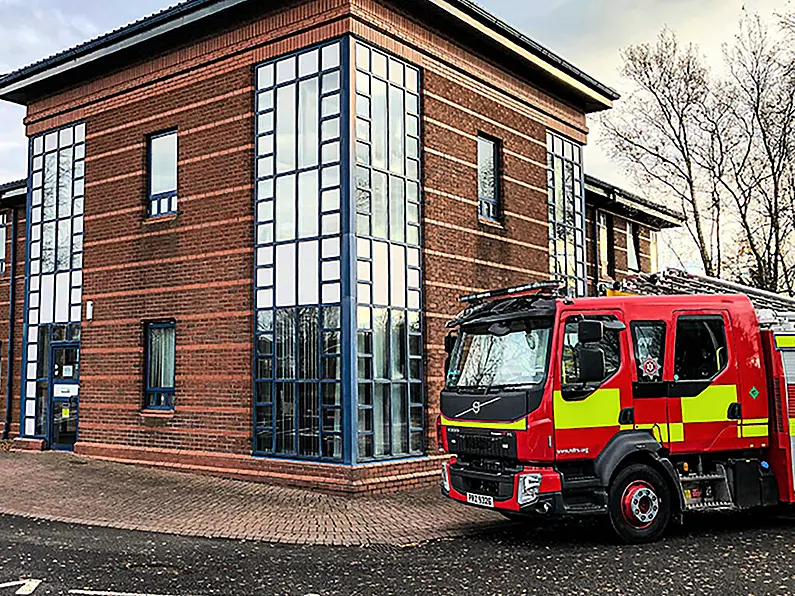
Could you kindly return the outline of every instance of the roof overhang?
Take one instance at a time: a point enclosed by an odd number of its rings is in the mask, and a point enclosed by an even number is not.
[[[173,43],[188,34],[178,30],[190,30],[191,26],[204,27],[200,22],[236,7],[251,3],[251,7],[257,7],[249,0],[189,0],[182,3],[14,72],[0,77],[0,99],[24,105],[36,97],[53,92],[78,80],[78,70],[82,75],[105,72],[109,68],[116,68],[124,64],[125,60],[138,60],[144,47]],[[460,30],[475,32],[478,37],[501,49],[504,56],[530,67],[577,99],[587,112],[609,109],[620,96],[614,90],[600,83],[568,62],[498,19],[469,0],[392,0],[408,9],[417,10],[421,4],[439,11]],[[275,7],[271,1],[266,9]]]
[[[194,0],[179,5],[66,51],[0,78],[0,99],[25,105],[28,97],[27,90],[52,78],[64,75],[118,53],[155,39],[249,1],[250,0]]]
[[[585,176],[586,204],[609,210],[619,215],[635,219],[653,228],[660,229],[681,227],[686,219],[681,213],[660,205],[591,176]]]
[[[0,207],[4,207],[7,208],[25,204],[27,195],[27,180],[20,180],[4,184],[0,184]]]
[[[620,99],[620,95],[613,89],[597,81],[572,64],[552,52],[489,13],[470,0],[425,0],[451,15],[457,20],[489,38],[509,52],[563,84],[576,94],[582,96],[587,112],[594,112],[612,108],[614,101]]]

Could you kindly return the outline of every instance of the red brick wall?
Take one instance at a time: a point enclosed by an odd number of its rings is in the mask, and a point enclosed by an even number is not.
[[[26,222],[24,205],[17,208],[17,231],[16,240],[12,235],[12,209],[4,209],[7,218],[6,237],[6,269],[0,276],[0,430],[5,420],[5,399],[8,374],[12,377],[11,425],[9,429],[9,438],[13,439],[20,434],[19,418],[20,418],[21,374],[23,344],[22,340],[23,328],[25,261],[25,236]],[[13,361],[9,366],[8,357],[9,314],[10,309],[9,290],[12,279],[15,284],[15,319]],[[11,257],[12,245],[16,241],[16,266],[13,272],[11,266]]]
[[[598,282],[623,281],[629,274],[627,262],[627,219],[618,215],[610,214],[613,219],[613,240],[615,260],[616,276],[613,280],[599,278],[598,263],[598,256],[595,252],[595,228],[594,224],[595,210],[593,206],[586,206],[586,246],[587,272],[589,283],[589,292],[595,295]],[[638,224],[640,228],[640,271],[650,273],[652,268],[651,253],[651,242],[650,237],[653,229],[646,225]]]
[[[546,213],[545,132],[548,126],[583,142],[586,133],[584,115],[467,52],[458,44],[372,1],[320,0],[304,3],[86,84],[30,105],[27,123],[30,134],[83,118],[87,121],[87,173],[84,300],[94,301],[94,320],[84,325],[81,402],[80,442],[248,454],[251,450],[252,272],[253,64],[350,31],[419,65],[423,70],[424,210],[428,452],[435,452],[434,424],[442,380],[444,321],[459,310],[458,295],[476,290],[546,278],[548,269]],[[177,405],[173,419],[153,421],[139,414],[143,398],[143,320],[175,317],[177,324]],[[179,215],[167,221],[146,222],[146,134],[173,127],[179,130]],[[503,145],[502,198],[505,216],[499,226],[478,220],[476,172],[476,136],[480,131],[501,139]]]

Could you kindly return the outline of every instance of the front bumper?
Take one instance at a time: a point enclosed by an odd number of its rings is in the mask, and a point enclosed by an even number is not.
[[[518,466],[514,468],[497,471],[482,471],[459,463],[455,457],[444,464],[442,484],[441,488],[444,495],[462,503],[479,506],[468,501],[468,494],[490,497],[493,499],[493,509],[517,513],[557,513],[561,506],[561,476],[553,467]]]

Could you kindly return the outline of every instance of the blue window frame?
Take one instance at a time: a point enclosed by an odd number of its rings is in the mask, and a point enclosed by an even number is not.
[[[177,209],[178,163],[178,135],[176,130],[164,132],[149,136],[148,147],[149,181],[148,187],[149,201],[149,216],[153,217],[176,213]]]
[[[344,183],[343,160],[345,84],[343,43],[336,41],[260,64],[256,74],[256,146],[255,259],[256,325],[254,447],[255,454],[312,459],[342,460],[343,456],[342,360],[343,238]]]
[[[550,233],[549,243],[550,263],[550,271],[553,277],[562,281],[569,296],[583,296],[587,294],[587,283],[585,253],[585,221],[584,174],[582,164],[582,148],[579,144],[553,133],[547,132],[548,183],[548,202]]]
[[[500,215],[499,194],[500,144],[497,140],[481,134],[478,138],[478,181],[479,215],[483,218],[498,222]]]
[[[146,331],[145,335],[146,343],[146,365],[145,369],[146,383],[145,405],[146,409],[174,409],[175,379],[175,361],[176,327],[175,322],[153,322],[146,324]]]

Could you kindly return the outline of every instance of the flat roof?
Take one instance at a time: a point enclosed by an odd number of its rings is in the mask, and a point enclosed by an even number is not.
[[[685,221],[684,215],[678,211],[645,198],[590,175],[585,174],[586,202],[594,203],[593,198],[597,197],[600,203],[597,207],[602,206],[609,209],[619,211],[620,215],[626,214],[641,219],[644,223],[660,229],[667,228],[673,228],[681,226]]]
[[[162,39],[180,29],[217,15],[234,7],[249,3],[253,0],[186,0],[120,28],[0,77],[0,99],[25,105],[33,95],[32,88],[48,80],[156,39]],[[564,59],[513,28],[470,0],[393,0],[399,5],[415,9],[420,1],[444,12],[457,24],[487,36],[504,50],[540,69],[583,97],[588,110],[595,111],[612,107],[612,102],[620,97],[616,91],[593,78]],[[127,52],[124,57],[128,60],[140,59],[140,54]]]
[[[24,179],[0,184],[0,207],[8,207],[25,203],[27,195],[27,180]]]

